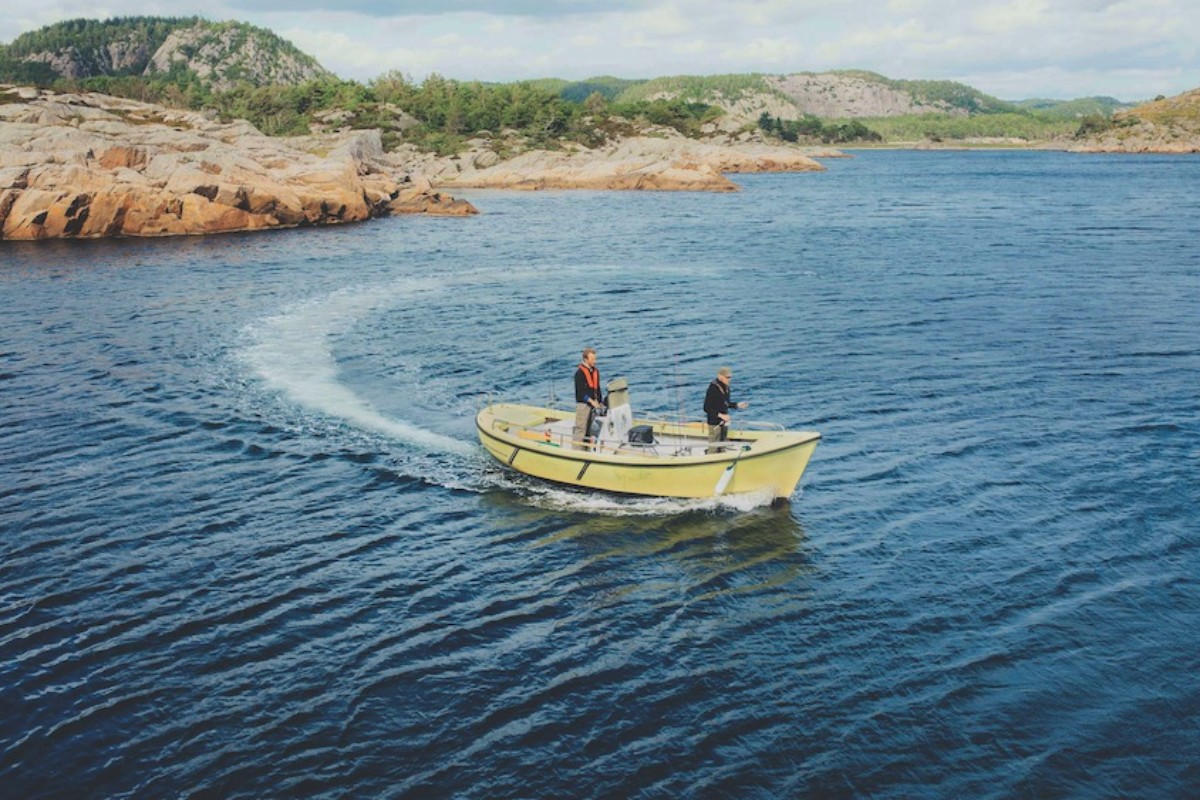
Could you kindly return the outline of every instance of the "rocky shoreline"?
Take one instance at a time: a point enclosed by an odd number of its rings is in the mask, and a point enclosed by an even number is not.
[[[1119,153],[1176,155],[1200,153],[1200,88],[1168,98],[1164,97],[1114,115],[1111,126],[1092,135],[1085,141],[1073,147],[1071,151],[1093,153]]]
[[[765,144],[748,137],[718,135],[705,142],[689,139],[670,129],[660,129],[649,135],[628,138],[593,150],[580,146],[560,151],[529,151],[500,162],[484,141],[477,140],[464,156],[453,160],[429,160],[420,169],[437,187],[456,188],[647,190],[735,192],[739,188],[724,173],[785,172],[812,172],[825,170],[816,158],[844,157],[840,151]]]
[[[221,122],[212,114],[185,111],[98,94],[65,94],[32,88],[0,85],[0,240],[205,234],[344,223],[403,213],[462,216],[479,213],[472,204],[445,192],[466,188],[636,190],[729,192],[739,189],[726,174],[746,172],[811,172],[825,169],[818,159],[846,157],[842,151],[766,142],[757,132],[710,130],[705,140],[689,139],[669,128],[657,128],[594,148],[569,143],[556,150],[525,150],[516,132],[480,135],[459,155],[441,157],[406,147],[386,153],[378,130],[360,130],[287,138],[265,136],[246,121]],[[1025,145],[1085,152],[1200,152],[1190,128],[1133,120],[1086,141]],[[912,143],[909,147],[947,148],[951,145]],[[988,141],[989,146],[1018,146],[1015,142]]]
[[[466,154],[440,158],[410,150],[385,153],[379,131],[355,131],[288,138],[266,137],[247,122],[222,123],[213,116],[96,94],[62,94],[25,87],[0,86],[0,239],[13,240],[202,234],[343,223],[402,213],[462,216],[478,213],[473,205],[440,191],[453,188],[592,189],[696,191],[737,191],[724,172],[817,171],[824,169],[813,156],[836,157],[842,153],[763,143],[726,136],[699,143],[667,129],[592,150],[581,147],[554,152],[533,150],[502,161],[486,140],[474,140]]]
[[[393,213],[476,214],[471,204],[440,194],[426,181],[393,174],[381,163],[383,151],[378,132],[369,131],[319,139],[275,139],[263,135],[246,122],[222,123],[203,115],[96,94],[62,95],[31,89],[0,89],[0,237],[10,240],[199,234],[352,222]]]

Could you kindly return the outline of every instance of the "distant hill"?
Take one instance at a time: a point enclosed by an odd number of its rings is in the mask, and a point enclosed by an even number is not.
[[[79,80],[91,78],[136,76],[146,78],[193,79],[210,89],[225,90],[243,81],[254,86],[293,85],[332,75],[312,58],[269,30],[238,22],[212,22],[196,17],[125,17],[103,20],[77,19],[58,23],[21,35],[7,45],[0,45],[0,81],[46,85],[60,78]]]
[[[647,79],[625,79],[603,76],[575,82],[551,78],[531,82],[538,88],[574,102],[582,102],[595,91],[609,101],[632,102],[672,99],[713,104],[743,122],[753,121],[764,111],[779,119],[798,119],[807,115],[828,119],[880,119],[897,117],[932,116],[968,117],[983,115],[1029,115],[1049,121],[1077,121],[1096,114],[1105,117],[1134,106],[1111,97],[1097,96],[1066,100],[1037,98],[1007,102],[956,81],[900,80],[863,70],[837,70],[818,73],[804,72],[776,75],[756,73],[700,76],[670,76]]]
[[[612,98],[617,102],[676,100],[713,105],[725,112],[719,126],[727,130],[756,123],[765,115],[776,121],[811,128],[813,117],[825,121],[826,127],[839,121],[859,122],[889,143],[967,144],[1012,146],[1026,143],[1070,140],[1082,127],[1083,133],[1137,111],[1133,105],[1104,95],[1066,100],[1036,98],[1013,102],[997,98],[965,84],[951,81],[899,80],[863,70],[840,70],[816,73],[802,72],[781,75],[749,74],[702,76],[672,76],[632,82]],[[587,80],[576,84],[563,83],[546,89],[565,91],[567,86],[589,84]]]
[[[739,124],[752,123],[764,112],[786,119],[798,118],[800,114],[792,102],[767,84],[760,73],[698,76],[667,76],[631,82],[611,98],[618,103],[635,103],[662,100],[680,100],[691,103],[702,103],[722,109],[727,116],[726,124],[731,127]]]
[[[1019,108],[1054,118],[1065,119],[1079,119],[1095,115],[1111,117],[1115,112],[1132,108],[1136,104],[1123,102],[1111,97],[1097,96],[1067,100],[1060,100],[1036,98],[1017,101],[1013,104]]]
[[[819,73],[805,72],[782,75],[749,74],[663,77],[636,83],[616,97],[620,101],[666,98],[675,98],[718,105],[735,114],[758,106],[779,118],[794,119],[807,115],[831,119],[871,118],[931,113],[965,115],[1014,112],[1016,107],[963,84],[947,81],[894,80],[868,71],[845,70]]]
[[[607,100],[614,100],[627,90],[647,82],[642,79],[623,79],[610,76],[600,76],[581,81],[571,82],[560,89],[559,94],[563,99],[574,102],[583,102],[594,93],[598,93]]]
[[[800,73],[766,78],[769,84],[793,100],[803,113],[830,118],[874,118],[933,113],[958,116],[1015,112],[1016,107],[964,84],[951,81],[909,80],[890,79],[876,73],[856,70],[840,70],[821,73]]]
[[[1030,111],[955,81],[897,80],[860,69],[771,75],[757,73],[701,76],[670,76],[630,82],[620,93],[601,92],[616,104],[680,101],[718,107],[724,114],[715,124],[722,131],[731,132],[757,126],[788,139],[796,133],[801,140],[845,141],[1005,143],[1009,144],[1054,139],[1074,132],[1078,120]],[[605,86],[606,78],[570,83],[545,81],[541,87],[565,97],[570,87]]]

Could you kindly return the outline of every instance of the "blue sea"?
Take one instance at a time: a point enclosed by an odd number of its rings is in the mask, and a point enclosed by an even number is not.
[[[460,191],[483,212],[474,219],[398,217],[349,226],[184,239],[0,243],[0,798],[1193,798],[1200,790],[1200,159],[1055,153],[862,151],[818,174],[734,176],[739,194]],[[731,365],[743,417],[821,431],[823,438],[795,496],[779,507],[752,496],[688,502],[593,495],[541,485],[490,462],[474,437],[473,413],[486,398],[571,405],[571,374],[583,346],[596,347],[603,377],[627,376],[636,409],[695,418],[717,366]]]

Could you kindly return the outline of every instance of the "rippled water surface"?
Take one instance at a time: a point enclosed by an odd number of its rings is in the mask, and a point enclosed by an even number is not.
[[[0,796],[15,797],[775,798],[780,797],[1194,797],[1200,782],[1200,480],[1200,160],[1026,153],[867,153],[815,175],[741,176],[738,195],[476,192],[477,219],[400,218],[341,228],[201,239],[0,245]],[[753,417],[822,431],[824,438],[791,505],[633,500],[546,489],[488,463],[472,434],[481,393],[527,402],[568,401],[574,359],[585,344],[597,347],[605,376],[628,375],[636,407],[695,416],[714,368],[728,362]]]

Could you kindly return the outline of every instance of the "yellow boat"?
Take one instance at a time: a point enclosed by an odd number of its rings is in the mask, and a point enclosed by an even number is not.
[[[477,413],[476,422],[481,443],[501,464],[534,477],[579,488],[658,497],[699,498],[771,491],[775,501],[791,497],[821,437],[814,431],[787,431],[780,428],[731,430],[727,441],[710,444],[705,422],[676,422],[660,419],[634,419],[628,399],[628,384],[622,377],[609,382],[609,411],[593,428],[592,442],[573,441],[574,411],[490,401]]]

